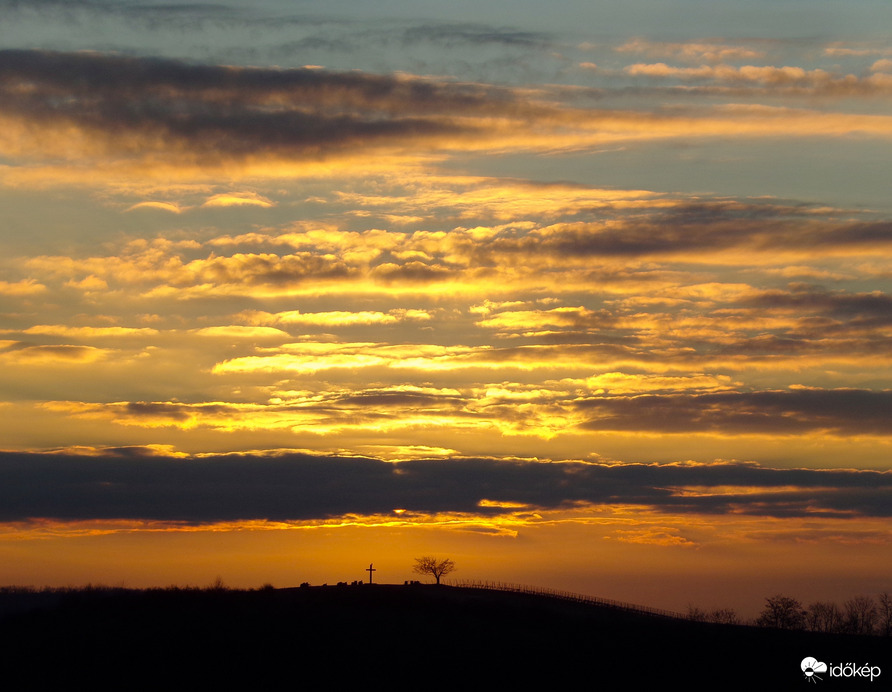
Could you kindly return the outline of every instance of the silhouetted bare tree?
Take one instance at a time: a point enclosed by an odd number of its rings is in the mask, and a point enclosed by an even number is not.
[[[430,556],[424,556],[415,559],[416,564],[413,568],[413,572],[423,575],[429,575],[435,578],[436,584],[440,585],[440,578],[455,570],[455,563],[450,559],[440,559]]]
[[[876,604],[872,598],[868,596],[857,596],[845,602],[844,606],[845,616],[845,630],[854,634],[872,634],[874,629],[874,624],[877,618],[878,612]]]
[[[766,604],[756,623],[761,626],[788,629],[802,629],[805,624],[805,617],[806,613],[801,604],[797,599],[778,594],[772,597],[766,598]]]
[[[808,606],[806,613],[806,619],[807,627],[810,631],[829,633],[839,633],[842,629],[843,618],[842,613],[836,604],[832,602],[814,602]]]
[[[710,611],[703,610],[693,605],[688,605],[687,619],[697,622],[710,622],[722,624],[740,624],[741,621],[735,610],[731,608],[720,608]]]
[[[731,608],[721,608],[711,611],[708,615],[709,621],[722,624],[740,624],[740,619],[735,610]]]
[[[892,636],[892,596],[887,592],[882,592],[878,598],[878,633],[883,636]]]
[[[692,621],[699,622],[707,622],[709,615],[707,612],[692,604],[689,604],[688,609],[687,618]]]

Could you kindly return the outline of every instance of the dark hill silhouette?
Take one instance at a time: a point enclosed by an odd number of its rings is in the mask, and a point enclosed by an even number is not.
[[[443,586],[361,585],[247,591],[218,589],[89,589],[58,593],[0,593],[0,646],[5,661],[0,686],[12,690],[125,690],[286,689],[341,690],[358,684],[395,690],[536,689],[560,690],[583,685],[588,689],[644,689],[647,684],[681,683],[687,689],[794,689],[806,683],[798,664],[807,655],[829,662],[869,663],[883,667],[886,684],[892,677],[889,638],[840,636],[695,622],[529,594]],[[833,679],[832,689],[841,689],[846,680]]]

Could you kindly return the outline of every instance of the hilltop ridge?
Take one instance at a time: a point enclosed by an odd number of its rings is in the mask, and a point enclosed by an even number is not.
[[[0,644],[13,665],[6,670],[13,689],[100,689],[155,689],[186,685],[194,689],[290,689],[314,679],[313,689],[340,689],[348,683],[376,680],[404,689],[416,679],[425,690],[464,687],[463,681],[525,689],[569,687],[568,678],[584,675],[593,682],[606,679],[645,682],[719,682],[727,689],[735,675],[782,685],[803,682],[799,664],[806,655],[849,661],[888,662],[889,640],[876,637],[845,637],[686,621],[601,605],[581,604],[541,595],[447,586],[375,585],[243,590],[219,589],[75,590],[50,600],[35,592],[33,608],[24,603],[28,595],[0,600]]]

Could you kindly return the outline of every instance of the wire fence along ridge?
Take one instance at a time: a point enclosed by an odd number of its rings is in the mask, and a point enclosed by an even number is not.
[[[626,611],[679,619],[687,619],[686,615],[673,611],[585,595],[567,591],[502,582],[459,580],[444,580],[444,582],[451,586],[469,589],[476,589],[517,593],[544,596],[581,604],[603,606]]]

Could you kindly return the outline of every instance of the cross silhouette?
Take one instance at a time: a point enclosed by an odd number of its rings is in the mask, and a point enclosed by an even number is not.
[[[372,572],[377,571],[373,566],[373,563],[370,563],[370,566],[364,571],[368,571],[370,576],[369,577],[369,582],[371,585],[373,576]]]

